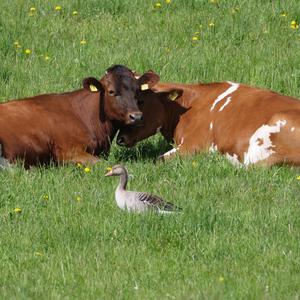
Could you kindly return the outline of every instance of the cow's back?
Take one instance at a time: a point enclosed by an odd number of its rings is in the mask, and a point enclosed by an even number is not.
[[[57,94],[41,95],[34,97],[21,100],[15,100],[0,104],[0,142],[3,146],[3,156],[9,159],[25,158],[25,164],[31,165],[40,162],[49,162],[50,158],[55,158],[55,153],[61,147],[79,145],[85,145],[92,148],[97,146],[93,135],[93,128],[89,128],[89,124],[98,121],[99,108],[95,106],[97,95],[91,95],[88,91],[80,90],[78,91],[62,94]],[[92,116],[85,116],[86,110],[94,110],[89,112]],[[76,100],[80,95],[80,102]],[[98,120],[93,120],[94,116]]]

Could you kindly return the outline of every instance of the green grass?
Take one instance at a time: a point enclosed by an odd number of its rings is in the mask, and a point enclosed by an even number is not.
[[[220,156],[203,154],[183,160],[179,158],[163,163],[153,164],[153,159],[168,148],[160,137],[154,137],[131,150],[119,148],[114,144],[108,160],[103,160],[88,173],[74,166],[24,169],[20,166],[0,173],[0,299],[266,299],[298,299],[300,295],[300,218],[298,169],[286,167],[237,169]],[[114,63],[122,63],[140,72],[152,69],[159,73],[162,81],[203,82],[230,80],[267,88],[300,98],[300,29],[290,29],[291,20],[300,21],[300,1],[272,1],[220,0],[218,5],[202,0],[173,0],[169,6],[163,0],[161,9],[153,9],[154,1],[127,0],[45,1],[1,0],[0,5],[0,100],[5,101],[46,92],[68,91],[80,87],[82,78],[89,76],[101,77],[105,69]],[[114,201],[114,191],[118,179],[104,177],[105,167],[121,161],[126,165],[132,175],[129,188],[153,192],[183,207],[184,213],[170,216],[126,214],[118,209]],[[33,5],[36,9],[35,16],[28,16],[29,10]],[[194,32],[199,32],[200,40],[192,42]],[[54,5],[62,5],[61,13],[54,10]],[[21,48],[15,49],[14,41],[19,41]],[[26,47],[32,51],[30,55],[23,54]],[[22,209],[21,214],[13,211],[18,207]],[[78,11],[78,16],[71,15],[74,10]],[[280,16],[283,11],[288,13],[286,17]],[[79,45],[84,38],[86,45]],[[207,26],[212,21],[216,26]],[[45,54],[51,58],[46,62]]]

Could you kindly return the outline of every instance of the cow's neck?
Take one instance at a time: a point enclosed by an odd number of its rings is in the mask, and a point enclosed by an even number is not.
[[[163,114],[164,112],[163,122],[161,130],[161,132],[164,137],[167,141],[172,141],[173,139],[175,130],[180,119],[180,116],[188,110],[188,109],[179,104],[178,101],[175,101],[165,100],[162,102],[163,106]]]
[[[106,117],[104,118],[100,118],[100,101],[104,101],[104,99],[100,99],[99,93],[91,93],[84,90],[77,91],[77,95],[71,99],[73,109],[76,110],[77,114],[79,118],[85,125],[90,134],[92,140],[92,144],[96,146],[88,152],[93,152],[98,155],[101,151],[106,154],[109,151],[111,143],[116,133],[116,124]]]

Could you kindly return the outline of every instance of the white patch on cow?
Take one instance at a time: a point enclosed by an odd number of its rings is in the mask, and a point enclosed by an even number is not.
[[[225,103],[220,107],[219,112],[221,112],[231,101],[231,96],[227,98]]]
[[[280,132],[282,126],[286,126],[286,120],[278,120],[275,125],[269,126],[271,125],[263,125],[257,129],[251,137],[249,141],[249,146],[247,152],[244,153],[244,165],[254,164],[271,156],[275,152],[272,148],[276,147],[272,143],[269,135]]]
[[[238,83],[234,83],[229,81],[227,82],[231,85],[230,86],[226,91],[219,95],[215,101],[214,102],[210,110],[211,112],[215,107],[216,105],[225,98],[234,92],[239,88],[239,84]]]
[[[214,145],[214,143],[212,143],[209,149],[209,152],[213,153],[218,151],[218,149],[217,145]]]
[[[235,166],[240,166],[242,165],[239,160],[237,154],[230,155],[229,153],[225,153],[227,154],[225,155],[228,160]]]
[[[161,130],[162,126],[160,126],[156,129],[156,133],[159,133]]]
[[[181,142],[177,147],[170,150],[162,155],[162,157],[167,157],[177,152],[183,143],[184,139],[183,137],[181,140]]]
[[[214,129],[213,128],[213,122],[210,122],[210,130]]]
[[[295,127],[292,127],[290,131],[293,132],[295,129]]]
[[[177,152],[178,148],[174,148],[170,150],[162,155],[163,157],[167,157]]]

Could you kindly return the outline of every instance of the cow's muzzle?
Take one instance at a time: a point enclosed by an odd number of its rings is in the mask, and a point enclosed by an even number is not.
[[[129,125],[142,126],[143,124],[143,114],[140,112],[131,112],[129,113],[128,114],[127,118],[128,122],[127,120],[127,125]]]

